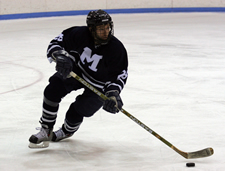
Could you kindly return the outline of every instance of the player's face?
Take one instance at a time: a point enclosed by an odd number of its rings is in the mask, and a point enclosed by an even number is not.
[[[103,40],[107,40],[110,30],[110,25],[108,24],[104,25],[102,25],[96,26],[96,33],[99,38]]]

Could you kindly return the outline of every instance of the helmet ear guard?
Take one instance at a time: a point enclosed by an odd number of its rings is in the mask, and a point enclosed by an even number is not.
[[[114,34],[113,23],[112,19],[108,13],[100,9],[101,10],[92,11],[91,10],[87,16],[86,22],[88,27],[89,27],[90,31],[96,42],[98,44],[102,45],[107,44],[113,34]],[[96,26],[102,25],[106,25],[104,24],[109,24],[110,28],[110,31],[107,39],[105,40],[99,38],[96,33]]]

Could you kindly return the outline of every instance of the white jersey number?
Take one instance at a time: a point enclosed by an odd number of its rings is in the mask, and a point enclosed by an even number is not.
[[[102,58],[102,56],[95,54],[91,56],[92,50],[90,48],[86,47],[85,49],[84,47],[84,50],[80,57],[82,63],[85,64],[85,58],[88,64],[89,62],[90,64],[89,68],[91,69],[91,70],[96,72],[97,70],[97,66],[99,62]]]
[[[65,35],[61,34],[54,39],[54,40],[61,41],[63,40],[63,36]]]

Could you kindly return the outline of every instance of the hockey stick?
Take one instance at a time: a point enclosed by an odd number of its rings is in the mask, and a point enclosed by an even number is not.
[[[173,145],[165,139],[158,134],[143,123],[139,120],[126,111],[127,110],[121,109],[120,111],[135,122],[146,130],[172,149],[182,156],[187,159],[201,158],[206,157],[213,155],[214,151],[211,147],[203,149],[198,151],[192,152],[184,152],[180,150]],[[104,100],[105,100],[109,99],[102,93],[96,89],[91,85],[88,83],[83,79],[73,72],[70,72],[70,76],[71,76],[87,87],[99,96]]]
[[[187,159],[192,159],[206,157],[213,155],[214,152],[212,147],[211,149],[211,147],[203,149],[198,151],[190,152],[185,152],[180,150],[173,145],[165,139],[158,134],[143,123],[126,111],[127,110],[121,109],[120,111],[139,125],[147,131],[153,135],[165,144],[171,148],[175,151],[182,156]],[[88,83],[83,79],[73,72],[70,72],[70,76],[71,76],[87,87],[99,96],[104,100],[106,100],[109,98],[107,97]]]
[[[121,109],[120,111],[135,122],[146,130],[160,140],[175,151],[185,158],[188,159],[200,158],[207,157],[213,155],[214,151],[211,147],[203,149],[198,151],[192,152],[184,152],[180,150],[173,145],[165,139],[158,134],[143,123],[139,120],[126,111],[127,110]],[[71,72],[70,75],[74,78],[76,79],[91,90],[99,96],[104,100],[106,100],[109,98],[107,97],[84,80],[73,72]]]

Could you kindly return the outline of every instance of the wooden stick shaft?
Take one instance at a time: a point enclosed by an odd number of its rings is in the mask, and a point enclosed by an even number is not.
[[[198,158],[207,157],[213,154],[214,153],[212,148],[208,148],[194,152],[184,152],[180,150],[174,146],[169,142],[158,134],[143,123],[135,117],[128,112],[122,108],[120,111],[143,128],[153,135],[165,144],[171,148],[179,154],[185,158],[188,159]],[[105,100],[109,99],[106,96],[91,85],[88,83],[83,79],[73,72],[70,72],[70,75],[76,79],[91,90],[99,96],[104,100]]]

